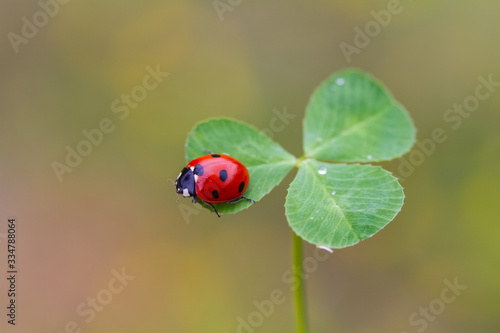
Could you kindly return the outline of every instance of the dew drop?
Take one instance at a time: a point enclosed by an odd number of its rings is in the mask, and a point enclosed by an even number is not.
[[[333,253],[333,249],[330,248],[326,246],[317,246],[317,248],[322,249],[328,252]]]
[[[372,158],[372,155],[368,155],[367,158],[369,160],[373,159]]]
[[[345,81],[343,78],[339,78],[336,80],[336,84],[339,85],[344,85]]]
[[[319,174],[324,175],[328,172],[327,171],[326,167],[323,167],[319,169],[318,172]]]
[[[335,195],[336,193],[336,191],[332,191],[332,195]]]

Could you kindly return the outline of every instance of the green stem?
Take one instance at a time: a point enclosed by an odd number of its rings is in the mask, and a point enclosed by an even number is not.
[[[296,321],[297,329],[297,333],[308,333],[307,320],[306,308],[305,293],[305,281],[303,280],[302,259],[302,239],[292,231],[293,235],[293,270],[295,299]]]

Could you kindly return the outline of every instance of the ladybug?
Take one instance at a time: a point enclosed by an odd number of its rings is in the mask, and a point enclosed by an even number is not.
[[[243,194],[247,188],[250,180],[247,168],[240,162],[236,159],[230,156],[222,154],[209,154],[197,158],[189,162],[183,169],[175,181],[176,192],[186,197],[193,197],[193,204],[199,199],[213,208],[218,217],[220,216],[213,203],[225,202],[230,203],[236,203],[243,199],[255,203],[254,200],[244,197]]]

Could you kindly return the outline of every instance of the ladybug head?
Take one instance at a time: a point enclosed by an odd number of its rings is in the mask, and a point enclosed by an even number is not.
[[[194,175],[193,170],[187,168],[183,168],[182,172],[180,173],[175,182],[176,191],[178,194],[182,194],[185,197],[190,197],[195,196],[195,179]]]

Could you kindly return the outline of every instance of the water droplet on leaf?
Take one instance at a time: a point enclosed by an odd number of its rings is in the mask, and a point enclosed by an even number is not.
[[[322,249],[331,253],[333,253],[333,249],[330,248],[326,246],[317,246],[317,248]]]
[[[342,78],[338,78],[336,81],[336,84],[339,85],[343,85],[345,82],[346,81]]]
[[[323,167],[319,169],[318,172],[319,174],[324,175],[328,172],[327,171],[326,167]]]

